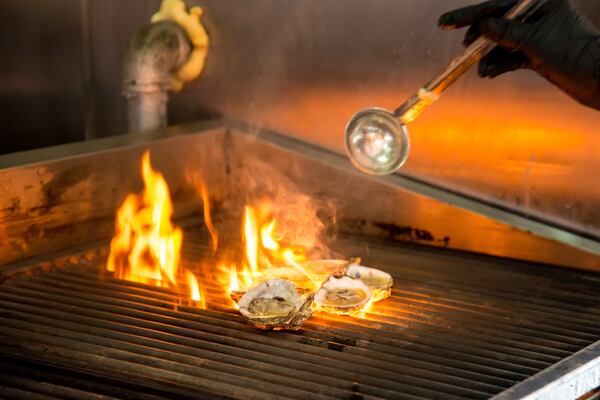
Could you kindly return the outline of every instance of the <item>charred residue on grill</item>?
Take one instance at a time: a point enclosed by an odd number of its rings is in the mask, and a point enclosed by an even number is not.
[[[447,236],[441,238],[437,238],[429,231],[408,226],[402,226],[391,223],[383,222],[372,222],[372,225],[387,234],[387,238],[393,240],[401,240],[415,242],[425,242],[439,245],[447,248],[451,239]]]
[[[5,207],[7,208],[0,209],[0,215],[4,213],[14,213],[20,210],[21,200],[21,199],[17,197],[14,197],[10,199],[11,204],[10,207]]]
[[[353,393],[350,398],[350,400],[363,400],[364,398],[364,396],[358,392],[360,392],[360,386],[358,383],[354,383],[351,389]]]
[[[342,352],[346,347],[345,345],[338,343],[331,342],[327,342],[327,347],[328,349],[340,352]]]
[[[66,191],[75,185],[87,179],[91,176],[91,168],[89,164],[85,163],[81,163],[75,167],[64,170],[60,170],[47,182],[41,188],[44,199],[43,205],[35,207],[44,213],[48,211],[60,203],[60,199]]]
[[[401,241],[415,243],[424,243],[442,247],[449,247],[451,238],[449,236],[439,237],[435,237],[430,231],[413,227],[408,225],[398,225],[393,223],[378,221],[369,221],[362,219],[342,219],[341,222],[344,231],[349,231],[349,233],[363,233],[366,231],[372,232],[376,235],[388,240]]]

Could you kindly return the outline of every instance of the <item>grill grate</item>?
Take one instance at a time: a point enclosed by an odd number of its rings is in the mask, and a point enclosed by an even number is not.
[[[596,294],[600,279],[597,274],[535,266],[453,252],[369,242],[367,264],[381,267],[395,276],[394,296],[376,306],[367,319],[317,314],[298,332],[263,332],[247,325],[229,306],[217,284],[207,285],[208,310],[202,310],[178,304],[178,295],[168,290],[99,276],[101,262],[77,260],[77,265],[6,279],[0,291],[0,398],[93,398],[175,398],[346,399],[487,399],[600,339],[600,300]],[[185,240],[184,261],[189,268],[212,262],[200,234],[191,232]],[[339,241],[338,250],[347,255],[365,254],[365,242],[348,239]]]

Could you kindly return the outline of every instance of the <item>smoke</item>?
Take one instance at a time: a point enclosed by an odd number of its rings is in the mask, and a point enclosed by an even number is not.
[[[235,181],[237,188],[233,191],[244,195],[247,204],[256,209],[259,217],[263,222],[276,219],[275,236],[287,245],[301,247],[307,251],[309,258],[326,258],[330,256],[331,252],[326,243],[330,233],[330,229],[335,223],[335,206],[333,201],[316,198],[300,191],[295,183],[289,178],[290,174],[275,168],[267,162],[254,157],[246,158],[246,164]]]

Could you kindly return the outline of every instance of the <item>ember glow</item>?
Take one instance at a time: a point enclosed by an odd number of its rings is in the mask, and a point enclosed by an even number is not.
[[[198,280],[190,271],[183,270],[180,263],[183,234],[181,229],[173,224],[171,220],[173,209],[168,185],[161,174],[151,167],[150,154],[147,150],[142,159],[141,170],[145,188],[142,194],[129,194],[117,212],[116,233],[111,242],[110,251],[107,263],[107,270],[112,272],[116,278],[163,287],[175,288],[179,291],[189,291],[189,298],[202,306],[203,298]]]

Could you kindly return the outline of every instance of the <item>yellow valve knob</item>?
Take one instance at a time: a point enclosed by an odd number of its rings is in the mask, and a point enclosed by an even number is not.
[[[192,7],[187,11],[186,6],[183,0],[163,0],[159,11],[152,16],[151,23],[167,20],[177,23],[187,34],[193,47],[188,61],[181,67],[172,74],[171,91],[180,91],[184,84],[198,77],[201,73],[204,67],[209,45],[209,38],[205,29],[200,20],[203,10],[199,7]]]

